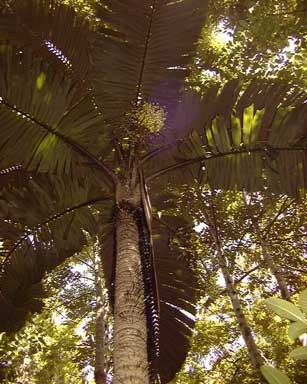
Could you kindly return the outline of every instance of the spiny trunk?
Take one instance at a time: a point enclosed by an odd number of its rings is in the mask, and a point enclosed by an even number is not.
[[[262,251],[262,255],[265,262],[267,266],[268,267],[275,278],[279,288],[282,298],[285,300],[291,301],[291,296],[287,286],[287,284],[279,267],[275,262],[274,258],[271,255],[264,240],[261,237],[261,235],[259,235],[260,242]]]
[[[141,260],[139,246],[139,236],[138,229],[133,216],[133,212],[125,207],[119,203],[116,224],[116,259],[115,292],[114,325],[114,384],[149,384],[147,349],[147,332],[142,271]]]
[[[103,284],[102,268],[101,263],[98,240],[95,241],[94,248],[94,268],[95,278],[96,300],[96,321],[95,364],[95,380],[96,384],[105,384],[106,382],[104,362],[104,344],[105,322],[105,303],[103,289],[104,289]]]

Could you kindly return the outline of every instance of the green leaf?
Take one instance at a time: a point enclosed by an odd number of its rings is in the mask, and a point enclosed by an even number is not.
[[[246,144],[250,144],[250,137],[252,129],[252,125],[254,114],[254,106],[253,104],[246,108],[245,107],[243,118],[243,142]]]
[[[232,130],[232,139],[235,147],[239,147],[241,143],[241,124],[240,120],[237,116],[233,114],[231,118]]]
[[[306,322],[304,325],[301,321],[300,321],[290,324],[288,331],[289,337],[294,341],[296,338],[305,333],[307,333],[307,326]]]
[[[266,302],[266,303],[269,308],[282,318],[295,321],[300,321],[304,323],[306,323],[307,321],[303,313],[293,304],[285,300],[277,298],[270,298],[264,301]]]
[[[296,360],[307,360],[307,347],[303,346],[295,349],[289,354],[289,357]]]
[[[263,116],[264,115],[265,109],[264,108],[260,110],[258,110],[256,111],[253,118],[252,127],[250,138],[250,143],[248,144],[255,144],[257,141],[259,133],[261,129]]]
[[[37,89],[40,90],[42,89],[45,83],[46,78],[46,74],[43,72],[42,71],[38,77],[37,76],[36,85]]]
[[[307,313],[307,288],[306,290],[302,291],[299,296],[299,300],[298,301],[299,305],[305,313],[306,315]]]
[[[265,378],[270,384],[291,384],[291,382],[287,375],[285,374],[281,371],[279,369],[264,365],[260,367],[260,369],[262,374]]]

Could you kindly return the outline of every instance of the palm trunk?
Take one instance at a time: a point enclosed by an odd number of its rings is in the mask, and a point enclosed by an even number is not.
[[[95,380],[96,384],[105,384],[106,382],[105,372],[104,351],[104,345],[105,323],[105,300],[104,300],[102,268],[101,263],[98,240],[95,241],[94,248],[94,269],[95,279],[96,301],[96,323],[95,356]]]
[[[137,224],[134,219],[132,207],[129,203],[119,204],[116,223],[116,259],[115,292],[114,325],[114,384],[149,384],[147,349],[147,331],[144,296],[144,289],[141,260],[139,246],[139,236]]]

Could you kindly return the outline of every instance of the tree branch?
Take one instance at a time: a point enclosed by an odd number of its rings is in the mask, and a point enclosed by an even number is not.
[[[92,272],[94,271],[94,267],[88,263],[78,257],[74,255],[72,257],[77,260],[81,263],[87,266]]]
[[[234,281],[234,285],[237,285],[238,284],[252,273],[260,268],[260,265],[258,265],[254,267],[253,268],[246,272],[238,279]]]
[[[263,230],[262,232],[266,231],[265,232],[262,237],[264,239],[266,239],[269,233],[269,232],[274,224],[278,219],[280,215],[286,211],[295,201],[293,198],[287,205],[288,199],[287,197],[285,200],[278,211],[274,217]]]

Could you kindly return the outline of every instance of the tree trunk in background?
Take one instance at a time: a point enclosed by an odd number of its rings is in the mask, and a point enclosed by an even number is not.
[[[132,210],[125,206],[125,202],[119,205],[116,222],[116,259],[115,292],[114,325],[114,384],[149,384],[147,348],[147,329],[144,296],[144,290],[139,242],[138,228],[133,216]]]
[[[288,301],[291,302],[291,297],[287,284],[279,267],[275,262],[274,258],[271,255],[269,251],[267,246],[261,237],[259,231],[258,234],[260,240],[262,251],[262,255],[265,262],[267,266],[270,270],[274,276],[278,285],[279,289],[280,292],[283,299]],[[299,340],[303,346],[307,347],[307,333],[306,333],[299,336]]]
[[[256,374],[259,378],[259,383],[267,383],[263,377],[260,370],[260,366],[264,364],[263,358],[261,356],[252,335],[251,329],[245,316],[232,278],[229,272],[226,259],[223,248],[220,242],[216,225],[214,218],[214,224],[211,223],[209,226],[212,237],[214,241],[220,269],[221,269],[225,282],[228,295],[230,297],[233,309],[238,322],[239,328],[246,345],[248,352],[249,357],[253,367]]]
[[[279,266],[276,264],[274,259],[271,255],[265,242],[262,238],[258,230],[258,234],[261,246],[263,259],[267,266],[268,267],[275,278],[277,282],[282,298],[285,300],[291,301],[291,296],[287,286],[286,280],[284,278],[282,271],[281,271]]]
[[[257,375],[261,376],[260,367],[264,362],[259,352],[255,342],[250,328],[244,313],[238,296],[232,279],[228,270],[224,253],[222,249],[217,250],[219,264],[225,281],[228,294],[231,300],[234,312],[238,321],[239,327],[247,348],[250,359],[255,370]]]
[[[97,238],[94,244],[94,270],[95,278],[96,300],[96,327],[95,350],[95,380],[96,384],[106,384],[104,356],[105,354],[104,347],[105,325],[105,310],[104,289],[104,285],[103,281],[101,259],[100,255],[99,242]]]

